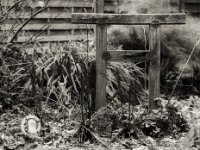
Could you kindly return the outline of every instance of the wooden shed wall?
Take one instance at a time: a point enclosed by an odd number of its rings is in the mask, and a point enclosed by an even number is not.
[[[85,39],[85,35],[89,26],[92,30],[93,26],[91,24],[90,26],[84,25],[75,25],[70,23],[71,13],[78,13],[93,12],[95,4],[93,0],[49,0],[48,5],[47,3],[48,8],[44,11],[34,17],[22,30],[19,34],[18,39],[17,37],[17,42],[23,42],[28,40],[32,37],[38,36],[37,39],[39,41],[48,42],[65,41],[76,40],[80,40]],[[1,30],[4,32],[11,30],[16,31],[24,21],[37,11],[41,9],[39,5],[39,1],[34,0],[34,2],[30,3],[24,8],[20,8],[20,6],[16,7],[9,17],[9,21],[4,23],[1,27]],[[105,13],[114,13],[118,12],[118,6],[121,0],[105,0]],[[16,0],[1,0],[1,7],[9,7],[16,3]],[[40,33],[40,36],[37,34]]]

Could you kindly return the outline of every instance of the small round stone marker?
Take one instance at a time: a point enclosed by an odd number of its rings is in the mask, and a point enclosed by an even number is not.
[[[30,137],[38,137],[38,135],[41,129],[41,122],[39,118],[37,116],[33,115],[29,115],[25,117],[21,122],[21,129],[24,134]]]

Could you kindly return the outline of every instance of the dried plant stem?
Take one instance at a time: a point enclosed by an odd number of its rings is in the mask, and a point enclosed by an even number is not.
[[[174,93],[180,79],[184,71],[192,56],[197,46],[200,42],[200,38],[196,43],[191,52],[184,66],[179,75],[173,88],[173,90],[170,96],[170,97],[173,96]]]
[[[86,126],[82,125],[82,127],[90,133],[95,140],[96,138],[96,140],[99,144],[103,146],[107,149],[110,150],[110,149],[107,143],[101,140],[98,136],[99,135],[97,135],[92,131],[88,128]]]
[[[8,42],[9,43],[13,43],[13,42],[17,36],[24,26],[25,26],[37,15],[46,9],[48,7],[45,7],[41,9],[34,14],[22,24],[20,28],[19,28]]]

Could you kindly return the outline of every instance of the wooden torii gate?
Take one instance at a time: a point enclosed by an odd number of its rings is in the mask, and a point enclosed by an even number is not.
[[[106,71],[107,61],[120,61],[124,60],[137,61],[150,61],[149,72],[149,109],[151,110],[157,107],[154,102],[155,98],[160,96],[160,38],[160,29],[161,25],[166,25],[185,24],[186,17],[184,13],[170,14],[114,14],[92,13],[73,13],[72,16],[72,23],[77,24],[96,24],[96,92],[95,109],[97,110],[102,107],[106,105],[106,86],[107,82]],[[149,50],[107,50],[107,25],[149,25],[150,32],[149,41]]]

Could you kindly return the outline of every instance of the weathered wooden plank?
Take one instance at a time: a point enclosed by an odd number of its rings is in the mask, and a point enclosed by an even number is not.
[[[156,98],[160,96],[160,25],[153,24],[155,25],[150,25],[150,39],[149,44],[151,56],[152,57],[150,62],[149,71],[149,109],[151,110],[156,108],[156,104],[154,100]]]
[[[56,42],[61,41],[59,42],[69,41],[73,41],[82,40],[86,39],[86,35],[50,35],[48,36],[41,36],[37,37],[36,41],[45,42]],[[32,38],[30,37],[32,36],[18,36],[17,40],[15,41],[19,43],[25,42],[30,40],[30,39],[35,39],[34,35]],[[4,43],[6,43],[6,41],[1,42]]]
[[[151,51],[143,50],[108,50],[108,51],[103,53],[103,59],[107,60],[108,61],[146,61],[150,60],[150,57],[149,52]]]
[[[51,33],[51,29],[50,31],[48,27],[47,30],[47,35],[49,36]],[[47,24],[50,25],[50,19],[47,19]],[[50,8],[47,8],[47,12],[50,13]]]
[[[150,24],[155,21],[160,24],[184,24],[186,19],[186,18],[185,14],[181,13],[165,14],[133,14],[135,15],[127,14],[107,14],[95,13],[97,14],[91,13],[73,13],[72,16],[72,23],[79,24],[100,24],[104,23],[105,24],[126,25],[141,25]]]
[[[106,82],[107,77],[106,72],[107,62],[102,57],[103,53],[106,52],[107,46],[107,26],[105,25],[103,25],[99,24],[101,25],[96,25],[96,91],[95,106],[95,110],[97,110],[106,105],[106,88],[107,80]],[[104,1],[100,0],[96,0],[96,3],[95,12],[102,13],[104,12]]]
[[[71,13],[69,13],[61,12],[57,11],[59,12],[42,12],[34,17],[36,19],[70,19],[71,21],[72,15]],[[17,12],[9,16],[10,19],[14,18],[13,19],[17,18],[26,19],[31,17],[31,13],[26,12],[20,13],[21,12]],[[86,22],[86,20],[81,20],[83,19],[79,20],[79,22],[83,22],[82,21],[84,22],[79,24],[87,24],[87,20]],[[78,13],[77,14],[79,14],[83,15],[85,14],[89,14],[87,13]],[[94,20],[92,20],[94,23],[88,23],[89,24],[95,24],[95,23]],[[75,22],[74,17],[73,15],[74,21],[72,22],[74,23],[78,23],[76,22]],[[96,20],[95,18],[96,22],[98,22],[97,19]],[[118,20],[114,20],[112,21],[117,21]],[[112,23],[111,24],[113,24],[113,23],[115,24],[114,22]],[[75,13],[72,14],[76,14],[76,13]],[[94,13],[93,15],[95,16]],[[176,21],[179,22],[181,21]],[[114,9],[113,11],[115,11]],[[108,20],[110,20],[109,18]],[[126,25],[126,22],[125,23]]]
[[[79,29],[88,29],[87,25],[81,24],[74,24],[58,23],[50,23],[49,26],[50,25],[48,29],[51,30],[64,30]],[[48,25],[49,24],[43,23],[39,23],[37,24],[28,24],[21,30],[39,30],[44,28],[48,26]],[[1,30],[18,30],[19,26],[20,27],[19,25],[15,25],[14,29],[12,24],[4,24],[1,26]],[[94,25],[93,25],[88,26],[92,29],[93,27],[94,29]]]
[[[71,13],[74,13],[74,7],[71,8]],[[71,35],[74,35],[74,29],[71,30]],[[87,25],[86,26],[87,28]]]
[[[48,18],[53,19],[71,19],[71,15],[70,13],[58,12],[50,12],[52,13],[45,12],[41,12],[41,13],[35,16],[34,18],[39,19],[50,19]],[[23,12],[25,13],[16,13],[12,15],[9,16],[10,19],[18,18],[22,18],[26,19],[31,17],[31,14],[27,12]]]
[[[74,1],[52,0],[51,2],[50,0],[46,6],[50,8],[57,8],[55,7],[62,8],[66,8],[77,7],[82,8],[80,7],[87,8],[93,7],[93,5],[94,5],[92,1]],[[5,7],[9,7],[13,6],[16,2],[16,0],[11,1],[3,0],[1,4],[1,6]],[[107,10],[110,6],[111,7],[118,4],[118,3],[119,2],[111,0],[113,1],[107,1],[105,2],[105,6],[103,7],[108,7]],[[38,2],[33,2],[29,3],[26,7],[37,8],[37,7],[41,7],[40,2],[39,4],[39,0]],[[114,5],[109,5],[109,4],[113,4]]]
[[[82,1],[67,1],[59,0],[55,0],[53,1],[49,1],[48,5],[46,6],[51,7],[86,7],[84,8],[88,7],[92,7],[93,3],[92,5],[92,2],[84,1],[86,2]]]
[[[92,2],[86,1],[71,1],[55,0],[50,0],[47,5],[47,6],[51,8],[51,7],[55,8],[53,7],[64,7],[68,8],[73,7],[84,7],[84,8],[88,7],[92,7],[93,3],[92,5]],[[1,5],[2,6],[6,7],[13,6],[16,2],[16,0],[12,0],[6,1],[8,0],[2,0]],[[38,2],[40,1],[36,2],[31,2],[31,0],[27,6],[32,7],[41,7],[40,3]]]

